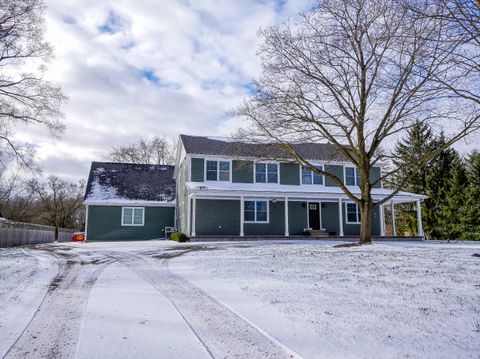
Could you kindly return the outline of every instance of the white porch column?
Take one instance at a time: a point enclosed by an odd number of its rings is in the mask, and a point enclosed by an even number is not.
[[[196,236],[196,195],[194,192],[192,202],[192,231],[191,236],[194,237]]]
[[[397,236],[396,225],[395,210],[394,203],[392,200],[391,204],[392,222],[392,226],[393,236]]]
[[[339,236],[343,237],[344,236],[343,225],[343,211],[342,200],[340,197],[338,200],[339,208],[338,206],[339,224]]]
[[[385,221],[384,210],[384,206],[383,204],[379,206],[380,220],[380,234],[381,236],[385,236]]]
[[[187,193],[186,203],[187,209],[187,218],[186,229],[186,233],[190,238],[191,234],[191,198],[188,192]]]
[[[288,237],[289,235],[289,220],[288,201],[288,197],[285,197],[285,232],[285,236]]]
[[[422,220],[421,205],[421,204],[420,200],[417,200],[416,203],[417,214],[418,232],[418,236],[424,237],[422,236],[424,236]]]
[[[244,235],[244,197],[242,194],[240,197],[240,236],[243,237]]]

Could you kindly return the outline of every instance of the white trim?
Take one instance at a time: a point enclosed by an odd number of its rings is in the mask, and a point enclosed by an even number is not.
[[[397,236],[396,224],[395,211],[394,203],[392,200],[391,204],[392,222],[392,228],[393,236]]]
[[[424,237],[422,236],[424,236],[422,219],[421,206],[420,200],[417,200],[416,202],[417,216],[418,232],[418,236]]]
[[[244,197],[242,194],[240,197],[240,236],[243,237],[244,235],[244,201]]]
[[[318,200],[308,200],[306,201],[307,213],[307,225],[308,229],[312,229],[310,225],[309,218],[309,204],[312,203],[318,203],[319,207],[319,222],[320,230],[325,230],[325,228],[323,228],[322,221],[322,210],[321,208],[322,202],[319,198]]]
[[[121,226],[144,226],[145,224],[145,207],[140,207],[124,206],[126,207],[122,207],[121,220]],[[132,209],[132,223],[130,224],[125,224],[124,221],[124,211],[127,209]],[[134,222],[135,214],[135,210],[137,210],[140,209],[142,210],[142,223],[140,224],[135,224]]]
[[[285,212],[284,216],[285,222],[285,236],[288,237],[289,235],[289,214],[288,197],[285,197],[284,202],[284,208]]]
[[[294,160],[291,158],[279,158],[271,159],[267,158],[263,159],[259,157],[247,156],[236,156],[220,155],[216,155],[200,154],[187,152],[186,155],[195,158],[208,158],[216,156],[218,157],[235,160],[240,160],[257,161],[261,162],[266,161],[275,161],[287,163],[290,162],[290,163]],[[351,161],[340,161],[325,159],[324,160],[320,159],[311,159],[305,158],[306,161],[313,163],[316,161],[320,161],[324,164],[333,165],[337,165],[341,166],[346,165],[352,165]],[[388,162],[377,162],[375,166],[384,167],[390,166]]]
[[[357,172],[359,172],[358,168],[352,164],[348,165],[344,165],[343,167],[344,183],[347,188],[355,187],[359,187],[360,184],[358,183],[357,178],[360,178],[360,175],[357,176]],[[354,185],[347,185],[346,176],[346,169],[349,168],[353,168],[354,170]]]
[[[360,224],[361,222],[360,220],[359,222],[360,214],[360,207],[357,203],[350,201],[346,201],[345,204],[345,210],[344,208],[345,214],[345,223],[348,224]],[[356,214],[357,221],[355,222],[350,222],[348,218],[348,212],[347,210],[348,204],[353,204],[355,205],[357,209]]]
[[[339,236],[343,237],[344,236],[343,219],[343,202],[341,198],[339,198],[338,201],[338,206],[339,232]]]
[[[190,225],[191,221],[191,200],[190,196],[187,191],[187,221],[186,226],[187,224],[186,233],[190,238],[191,234],[191,229]]]
[[[258,161],[253,161],[253,182],[252,184],[266,185],[279,184],[281,183],[280,174],[280,162],[272,161],[264,161],[260,160]],[[260,164],[265,164],[265,168],[266,172],[265,171],[266,178],[266,182],[257,182],[256,177],[256,167],[257,163]],[[277,166],[277,182],[268,182],[268,164],[276,164]]]
[[[176,201],[168,202],[143,201],[127,200],[104,200],[100,201],[92,200],[88,200],[84,201],[84,205],[97,206],[109,206],[142,207],[176,207]]]
[[[255,207],[254,214],[255,220],[253,221],[248,221],[244,220],[244,223],[253,224],[269,224],[269,218],[270,220],[269,213],[270,215],[269,206],[270,200],[268,199],[258,199],[244,198],[244,202],[248,201],[251,202],[255,202]],[[267,221],[258,221],[256,220],[257,216],[257,202],[266,202],[267,206]]]
[[[380,224],[380,234],[381,236],[385,236],[385,222],[384,209],[384,205],[382,204],[383,205],[379,205]]]
[[[88,219],[89,207],[87,203],[85,206],[86,207],[85,216],[85,224],[84,239],[85,243],[87,240],[88,223]]]
[[[192,227],[191,236],[194,237],[196,236],[196,196],[194,193],[193,195],[192,204],[193,202],[192,209]]]
[[[204,181],[202,182],[209,183],[214,183],[219,182],[232,183],[232,177],[233,173],[232,166],[232,160],[218,157],[213,156],[215,157],[204,158]],[[217,179],[215,180],[207,180],[207,163],[208,161],[215,162],[217,162]],[[220,167],[219,163],[221,162],[228,162],[229,164],[229,180],[227,181],[221,181],[219,180],[220,172]]]

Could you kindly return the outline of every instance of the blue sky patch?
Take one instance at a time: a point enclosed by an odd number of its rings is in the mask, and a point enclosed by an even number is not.
[[[108,17],[105,22],[101,25],[98,26],[98,30],[102,33],[104,33],[113,34],[118,32],[121,31],[125,24],[125,22],[123,18],[119,15],[113,11],[109,11]]]

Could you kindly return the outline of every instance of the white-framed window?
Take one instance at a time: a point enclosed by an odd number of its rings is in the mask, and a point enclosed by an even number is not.
[[[305,167],[302,167],[301,174],[302,184],[315,185],[323,185],[324,183],[324,176],[320,175],[317,173]],[[320,166],[316,166],[314,167],[320,170],[323,171],[323,165],[318,165]]]
[[[206,181],[224,181],[229,182],[231,175],[231,168],[230,161],[216,160],[206,160],[205,171],[205,175]]]
[[[144,216],[145,208],[143,207],[122,207],[122,218],[121,225],[124,226],[144,226]]]
[[[346,219],[346,223],[353,223],[357,224],[361,222],[361,216],[360,207],[355,203],[346,203],[345,205],[345,209],[346,215],[345,213]]]
[[[264,200],[245,200],[244,203],[244,222],[249,223],[269,223],[269,205],[268,201]]]
[[[360,184],[360,173],[357,167],[345,167],[345,185],[350,186],[359,186]]]
[[[279,183],[279,176],[278,172],[279,168],[278,163],[269,163],[255,162],[255,183]]]

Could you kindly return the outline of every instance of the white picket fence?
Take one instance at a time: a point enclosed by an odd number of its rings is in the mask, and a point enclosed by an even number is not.
[[[54,231],[54,227],[34,224],[15,222],[14,221],[0,220],[0,248],[10,247],[24,245],[46,243],[50,243],[54,242],[55,233]],[[60,242],[72,241],[73,230],[64,229],[60,229],[58,240]]]

